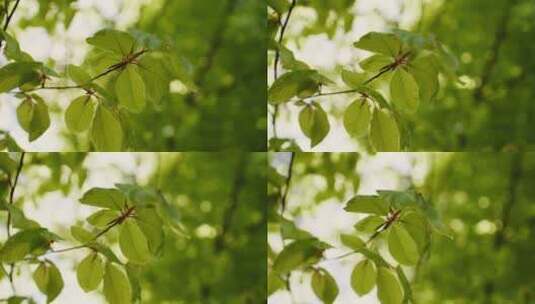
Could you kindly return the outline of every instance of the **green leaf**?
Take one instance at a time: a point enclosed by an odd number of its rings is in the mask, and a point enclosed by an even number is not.
[[[322,109],[320,105],[314,102],[312,104],[304,107],[299,114],[299,121],[300,127],[303,132],[311,141],[311,149],[317,145],[326,137],[330,130],[330,126],[326,112]]]
[[[148,241],[148,245],[151,253],[155,254],[159,253],[163,245],[164,236],[163,227],[163,223],[161,219],[158,215],[155,208],[151,207],[141,208],[136,209],[136,222]]]
[[[105,29],[99,31],[93,36],[87,39],[87,43],[96,47],[102,50],[111,52],[119,56],[124,56],[133,52],[136,44],[135,40],[130,34],[116,30],[110,29]]]
[[[268,6],[272,8],[274,10],[280,15],[284,14],[288,9],[289,7],[289,2],[285,0],[267,0],[267,2]]]
[[[138,264],[142,264],[147,262],[151,258],[151,254],[149,250],[148,243],[147,239],[137,224],[134,219],[126,219],[121,225],[119,235],[119,243],[122,253],[127,257],[130,262]]]
[[[268,274],[267,285],[268,296],[276,292],[277,290],[282,289],[286,286],[284,282],[278,275],[273,272],[269,272]]]
[[[411,62],[408,67],[408,71],[414,78],[418,84],[419,90],[419,97],[422,102],[430,102],[435,96],[439,89],[438,70],[436,66],[435,61],[431,55],[422,56],[415,59]]]
[[[377,196],[361,195],[357,195],[348,201],[346,207],[343,209],[349,212],[364,213],[374,214],[379,215],[385,215],[388,213],[389,207],[388,203],[382,199]]]
[[[138,71],[142,78],[145,86],[145,96],[147,100],[156,104],[160,102],[164,94],[168,93],[170,80],[168,76],[164,73],[164,68],[165,62],[162,57],[158,57],[155,53],[151,53],[143,56],[139,61],[139,67]]]
[[[91,81],[91,76],[83,69],[82,68],[71,64],[66,66],[66,73],[68,77],[74,81],[77,85],[87,85],[92,82]]]
[[[103,290],[106,300],[111,304],[128,304],[132,303],[132,291],[130,283],[124,271],[120,269],[117,265],[111,263],[107,263],[105,269],[104,279],[103,286]]]
[[[344,113],[343,121],[346,131],[353,137],[361,137],[367,134],[369,129],[372,115],[370,106],[365,98],[361,100],[356,100],[348,107]]]
[[[401,287],[393,272],[388,269],[384,267],[379,267],[377,275],[377,293],[381,304],[401,304],[402,302],[403,296]]]
[[[94,240],[94,235],[90,232],[83,228],[79,226],[72,226],[70,230],[72,235],[74,239],[83,244],[87,243],[93,240]]]
[[[60,293],[64,286],[64,283],[60,272],[58,268],[52,262],[48,261],[45,263],[41,263],[38,267],[33,274],[33,278],[39,290],[47,296],[47,303],[52,302]]]
[[[312,289],[315,295],[321,300],[325,303],[329,304],[334,302],[339,293],[339,290],[335,280],[325,269],[320,268],[320,269],[315,270],[312,276],[311,283]]]
[[[398,37],[393,34],[389,33],[370,32],[362,37],[360,40],[354,43],[354,47],[365,50],[373,52],[382,54],[390,57],[394,57],[402,52],[402,44]]]
[[[320,259],[325,248],[319,240],[315,239],[305,239],[301,240],[298,240],[286,246],[276,258],[273,265],[273,270],[281,274],[285,274],[291,272],[291,271],[300,267],[313,264]]]
[[[0,260],[4,263],[12,263],[24,259],[28,254],[41,255],[49,249],[51,241],[59,239],[57,236],[49,232],[44,228],[32,228],[30,229],[22,230],[13,235],[8,239],[0,250]]]
[[[104,208],[115,210],[121,210],[124,205],[125,207],[126,198],[121,191],[113,188],[103,188],[95,187],[85,192],[83,196],[79,201],[83,204]]]
[[[396,223],[390,227],[388,237],[388,245],[389,251],[394,258],[401,264],[406,265],[414,265],[418,262],[419,256],[418,247],[416,243],[404,227],[397,223]]]
[[[310,233],[297,227],[294,222],[284,218],[282,219],[281,228],[281,232],[284,239],[291,239],[295,240],[304,239],[308,239],[313,237]]]
[[[426,246],[429,241],[429,237],[428,234],[430,231],[427,220],[419,213],[414,211],[410,211],[401,217],[401,223],[403,227],[407,230],[412,238],[416,243],[418,247],[419,252],[422,253]]]
[[[47,105],[45,103],[40,97],[36,95],[32,95],[32,98],[27,98],[18,106],[17,111],[17,118],[21,126],[25,131],[29,133],[29,142],[33,141],[40,137],[50,126],[50,119]]]
[[[17,162],[10,157],[8,153],[0,153],[0,169],[8,173],[13,172],[16,170],[17,166]]]
[[[340,239],[343,245],[355,250],[365,247],[366,247],[366,243],[360,238],[356,236],[348,234],[340,234]]]
[[[0,93],[7,92],[17,87],[22,86],[26,84],[31,84],[38,85],[40,80],[39,73],[35,70],[42,65],[34,62],[15,62],[6,65],[0,69]]]
[[[77,279],[80,286],[85,292],[88,292],[96,289],[102,280],[104,275],[104,264],[103,260],[98,253],[94,252],[86,256],[80,263],[77,268]]]
[[[416,81],[412,75],[407,72],[402,68],[397,68],[394,72],[390,83],[391,97],[394,103],[398,105],[401,109],[409,112],[413,112],[417,109],[419,102],[419,90],[418,85]]]
[[[72,101],[68,107],[65,113],[65,120],[67,127],[73,131],[78,132],[83,132],[89,128],[94,116],[96,104],[92,100],[91,96],[87,95],[88,96],[81,96]]]
[[[370,72],[377,72],[381,70],[385,67],[388,66],[393,63],[393,59],[391,57],[379,54],[376,54],[360,62],[359,64],[363,70]]]
[[[38,228],[41,226],[36,221],[26,218],[26,217],[22,211],[22,210],[17,207],[13,205],[7,205],[7,208],[11,214],[13,228],[23,229],[27,229]]]
[[[351,275],[351,285],[354,291],[360,296],[367,294],[372,290],[376,283],[377,275],[376,269],[374,263],[367,259],[357,264],[353,271]]]
[[[134,67],[129,65],[125,69],[121,71],[117,79],[115,86],[115,91],[120,104],[126,108],[130,111],[137,113],[141,112],[144,108],[146,103],[145,98],[145,85],[141,77]]]
[[[370,215],[361,220],[354,226],[356,230],[366,233],[372,233],[376,231],[385,221],[385,219],[379,216],[374,215]]]
[[[357,88],[361,86],[366,80],[366,74],[364,73],[360,73],[347,70],[343,69],[341,73],[341,77],[345,84],[351,88]]]
[[[280,104],[289,101],[292,97],[299,96],[302,98],[310,96],[317,92],[320,83],[328,82],[316,71],[314,70],[299,70],[295,71],[291,71],[284,74],[274,81],[268,91],[268,100],[273,104]]]
[[[396,268],[396,271],[398,275],[399,280],[400,280],[404,295],[403,303],[414,303],[411,286],[401,266],[399,264]]]
[[[115,219],[120,216],[120,212],[112,210],[99,210],[88,217],[87,220],[90,224],[94,226],[99,228],[103,228],[110,224]]]
[[[114,115],[102,105],[98,105],[94,118],[91,133],[91,137],[97,151],[120,151],[123,144],[123,131],[120,123]]]
[[[2,37],[5,41],[6,45],[4,49],[4,53],[7,58],[15,61],[24,62],[30,62],[34,61],[32,57],[27,53],[21,50],[19,44],[15,38],[4,31],[0,28],[0,41]]]
[[[391,152],[400,151],[400,133],[396,122],[393,116],[388,110],[384,109],[376,109],[373,114],[370,130],[370,140],[372,145],[376,151],[387,151]]]

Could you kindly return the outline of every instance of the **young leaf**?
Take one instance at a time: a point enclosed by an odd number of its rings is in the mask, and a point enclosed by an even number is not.
[[[84,194],[80,201],[83,204],[104,208],[115,210],[121,210],[126,202],[126,198],[121,191],[111,188],[101,188],[97,187],[91,189],[84,193]]]
[[[86,256],[80,263],[77,268],[77,279],[80,286],[85,292],[88,292],[96,289],[102,280],[104,275],[104,264],[103,260],[98,253],[95,252]]]
[[[428,238],[428,234],[429,230],[428,223],[424,216],[415,211],[411,211],[403,215],[401,224],[409,233],[418,246],[419,251],[421,254],[426,246],[427,242],[429,242]]]
[[[65,113],[65,121],[68,128],[75,132],[82,132],[88,129],[93,119],[96,104],[92,101],[91,96],[80,96],[71,102],[67,109]]]
[[[350,87],[353,88],[357,88],[359,87],[365,82],[366,78],[366,74],[364,73],[360,73],[347,70],[343,69],[341,73],[341,77],[345,84]]]
[[[323,244],[316,239],[305,239],[301,240],[297,240],[283,248],[283,249],[274,261],[273,270],[281,274],[286,274],[297,268],[315,263],[320,259],[325,248],[321,245]]]
[[[120,104],[126,108],[130,111],[137,113],[141,112],[144,109],[146,101],[145,100],[145,85],[141,77],[138,73],[133,66],[128,66],[123,70],[122,70],[117,78],[115,86],[115,91]]]
[[[419,257],[418,246],[410,235],[404,227],[396,223],[390,227],[388,238],[388,247],[391,254],[400,264],[407,265],[415,265],[418,261]]]
[[[327,116],[326,112],[322,109],[320,105],[314,102],[312,105],[308,105],[303,108],[299,114],[299,122],[301,129],[306,136],[311,139],[311,148],[312,148],[319,144],[327,135],[330,130],[330,125]]]
[[[377,294],[381,304],[401,304],[402,302],[403,296],[401,287],[393,272],[388,269],[384,267],[379,267],[377,275]]]
[[[343,121],[346,131],[353,137],[359,137],[363,136],[367,134],[370,126],[371,118],[371,111],[370,106],[366,100],[355,100],[346,110],[344,113]]]
[[[111,304],[131,304],[132,300],[132,291],[130,283],[124,271],[119,268],[116,264],[111,263],[107,263],[105,269],[104,279],[103,284],[103,290],[106,300]]]
[[[0,250],[0,261],[7,263],[12,263],[24,259],[27,255],[32,254],[39,255],[45,252],[49,249],[51,241],[60,239],[56,235],[51,233],[46,228],[33,228],[31,229],[22,230],[11,236],[5,243]]]
[[[379,215],[385,215],[388,213],[389,207],[388,203],[382,199],[377,196],[363,195],[357,195],[348,201],[346,206],[344,209],[349,212],[364,213],[374,214]]]
[[[402,68],[397,68],[394,72],[390,83],[391,97],[394,103],[400,106],[400,108],[409,112],[413,112],[417,109],[419,102],[419,90],[418,85],[416,81],[412,75],[407,72]]]
[[[408,71],[414,78],[418,84],[420,96],[420,100],[423,102],[429,102],[436,94],[439,88],[438,71],[434,60],[431,55],[419,57],[412,61],[408,67]]]
[[[19,122],[21,126],[25,131],[29,133],[29,142],[33,141],[40,137],[50,126],[50,119],[47,105],[45,103],[40,97],[36,95],[32,95],[32,98],[27,98],[21,103],[17,109],[17,117]]]
[[[348,234],[340,234],[340,239],[343,245],[355,250],[357,250],[361,248],[366,247],[366,243],[360,238],[356,236]]]
[[[351,285],[353,289],[359,296],[363,296],[371,291],[375,285],[377,276],[375,265],[369,260],[367,259],[357,264],[353,271],[351,275]]]
[[[161,219],[158,215],[155,208],[138,208],[136,211],[136,222],[148,241],[148,245],[151,253],[156,255],[160,250],[163,244],[164,233],[163,230],[163,223]]]
[[[361,220],[354,226],[356,230],[366,233],[371,233],[375,232],[384,222],[386,220],[379,216],[373,215],[371,215]]]
[[[390,151],[394,152],[400,150],[400,133],[396,122],[392,115],[385,109],[376,109],[373,114],[370,130],[370,140],[372,145],[376,151]]]
[[[19,87],[29,83],[37,85],[39,84],[39,73],[35,71],[40,65],[40,64],[32,62],[16,62],[5,65],[0,69],[0,93],[7,92],[17,87]]]
[[[111,52],[118,56],[124,56],[134,51],[135,41],[133,37],[130,34],[116,30],[110,29],[105,29],[99,31],[93,36],[87,39],[87,43],[105,51]]]
[[[339,293],[339,290],[336,282],[332,276],[324,269],[320,268],[320,269],[314,271],[311,281],[311,286],[313,291],[316,296],[326,304],[330,304],[334,302]]]
[[[393,59],[390,57],[384,55],[378,54],[376,54],[360,62],[359,64],[363,70],[371,72],[377,72],[384,68],[385,67],[393,63]]]
[[[72,79],[77,85],[86,85],[90,83],[91,81],[91,76],[83,69],[82,68],[75,65],[69,64],[71,65],[67,65],[66,69],[66,73],[68,77]]]
[[[399,54],[402,50],[402,46],[401,42],[398,37],[393,34],[389,33],[370,32],[362,37],[360,40],[354,43],[354,47],[365,50],[373,52],[382,54],[390,57],[394,57]]]
[[[93,143],[98,151],[117,151],[121,150],[123,143],[123,131],[120,123],[114,115],[102,105],[98,105],[94,118],[91,132],[91,136]]]
[[[121,225],[119,235],[119,244],[122,252],[128,259],[131,263],[141,264],[146,263],[150,259],[151,255],[149,250],[148,245],[147,239],[139,227],[133,219],[126,219]]]
[[[70,230],[71,230],[71,235],[72,235],[74,239],[83,244],[91,241],[94,239],[94,235],[85,229],[79,226],[72,226]]]
[[[283,103],[289,101],[292,97],[300,95],[301,96],[309,96],[317,91],[318,85],[321,81],[321,78],[316,70],[300,70],[288,72],[282,75],[272,84],[268,91],[268,99],[270,103],[275,104]]]
[[[110,224],[113,220],[120,216],[120,212],[112,210],[100,210],[90,215],[87,219],[88,223],[89,223],[94,226],[99,228],[103,228]]]
[[[64,286],[64,283],[60,272],[58,268],[51,262],[47,261],[46,263],[41,263],[38,267],[33,274],[33,278],[39,290],[47,296],[47,303],[52,302],[60,293]]]

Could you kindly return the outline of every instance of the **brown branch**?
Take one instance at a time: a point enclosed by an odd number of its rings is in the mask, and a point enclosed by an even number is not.
[[[230,229],[234,215],[238,207],[239,203],[239,195],[244,184],[245,174],[245,170],[247,163],[247,155],[242,153],[238,162],[235,172],[234,180],[232,186],[229,197],[230,206],[226,210],[223,219],[222,227],[221,232],[215,241],[215,248],[216,252],[220,252],[225,246],[225,238],[227,234]]]
[[[273,73],[275,81],[278,77],[278,65],[280,58],[280,52],[279,48],[283,41],[286,29],[289,23],[290,18],[293,11],[297,3],[297,0],[292,0],[285,19],[282,24],[278,39],[278,43],[277,47],[275,51],[275,55],[273,67]],[[276,123],[276,119],[278,115],[279,109],[279,105],[274,105],[274,110],[272,116],[272,124],[273,134],[274,138],[277,138]],[[279,24],[281,19],[279,15]]]
[[[146,48],[140,51],[133,54],[120,62],[109,67],[105,70],[99,74],[93,77],[86,83],[80,85],[66,86],[57,86],[39,87],[31,89],[25,91],[17,92],[15,93],[25,93],[32,92],[40,90],[54,90],[77,89],[84,89],[88,86],[94,81],[99,79],[117,70],[125,68],[128,64],[132,64],[135,59],[136,59],[148,51]]]
[[[6,0],[4,3],[4,8],[6,13],[6,17],[5,22],[3,28],[4,33],[7,29],[15,12],[18,7],[20,0],[16,0],[15,4],[10,13],[8,14],[7,15],[8,10],[8,6],[7,8],[8,3]],[[0,47],[1,49],[4,40],[0,40]]]
[[[18,182],[19,178],[24,162],[25,152],[22,152],[19,161],[14,180],[12,183],[10,180],[9,206],[14,204],[14,196],[15,192]],[[11,213],[9,208],[8,210],[8,214],[6,227],[8,238],[11,236]]]
[[[481,76],[481,83],[478,87],[474,92],[473,97],[476,104],[481,104],[483,101],[483,94],[485,89],[488,85],[498,60],[502,46],[507,38],[507,29],[509,20],[511,16],[511,12],[513,7],[519,0],[511,0],[506,2],[506,6],[504,9],[504,13],[496,30],[490,52],[490,55],[484,65]]]

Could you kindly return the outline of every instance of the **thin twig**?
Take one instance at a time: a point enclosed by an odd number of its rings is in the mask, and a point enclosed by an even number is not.
[[[15,4],[13,8],[10,13],[6,15],[5,23],[4,24],[3,29],[4,33],[7,29],[15,12],[18,7],[20,0],[16,0]],[[6,1],[4,1],[4,7],[6,14],[8,11],[8,6],[7,8],[8,2]],[[0,48],[2,47],[3,41],[4,40],[0,40]]]
[[[92,78],[86,83],[78,85],[68,86],[58,86],[38,87],[31,89],[19,92],[14,93],[25,93],[32,92],[40,90],[54,90],[77,89],[83,89],[90,85],[94,81],[103,77],[113,72],[123,68],[134,60],[149,50],[144,49],[140,51],[131,55],[128,60],[124,60],[107,68],[107,69]]]
[[[280,58],[280,51],[279,47],[280,47],[283,41],[287,26],[288,26],[291,15],[297,3],[297,0],[292,0],[285,19],[282,24],[278,39],[278,45],[275,51],[275,55],[273,67],[273,73],[275,81],[278,77],[278,65]],[[279,109],[279,105],[274,105],[274,110],[272,116],[272,126],[273,134],[274,138],[277,138],[276,123],[276,119],[278,115]],[[280,22],[280,15],[279,17],[279,24]]]
[[[14,180],[13,182],[10,182],[9,205],[13,205],[14,203],[14,198],[15,190],[17,186],[19,178],[24,162],[25,152],[22,152],[19,161]],[[6,227],[8,238],[11,236],[11,213],[9,208],[8,210],[8,215],[7,220]]]

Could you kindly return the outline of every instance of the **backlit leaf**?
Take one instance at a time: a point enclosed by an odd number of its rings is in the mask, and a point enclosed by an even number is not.
[[[94,118],[91,133],[91,139],[97,151],[120,151],[123,144],[123,132],[121,124],[115,116],[103,105],[98,105]]]
[[[91,123],[95,112],[95,103],[90,96],[80,96],[71,102],[66,110],[65,115],[65,120],[67,127],[73,131],[78,132],[82,132],[89,129]]]
[[[132,303],[132,291],[131,286],[126,274],[116,264],[112,263],[107,263],[105,269],[104,279],[103,284],[103,290],[106,300],[111,304],[128,304]]]
[[[86,191],[80,201],[83,204],[115,210],[121,210],[125,204],[126,198],[121,191],[111,188],[102,188],[96,187]]]
[[[399,54],[402,50],[402,46],[401,42],[398,37],[393,34],[389,33],[371,32],[361,37],[359,41],[355,42],[354,45],[357,48],[389,56],[394,57]]]
[[[398,105],[402,109],[411,112],[415,111],[417,109],[419,102],[419,90],[418,85],[416,81],[412,75],[407,72],[402,68],[397,68],[394,72],[390,83],[391,97],[394,103]]]
[[[354,291],[360,296],[362,296],[368,293],[372,290],[376,283],[377,275],[376,269],[374,263],[367,259],[366,260],[359,262],[354,269],[351,275],[351,285]]]
[[[346,131],[353,137],[359,137],[363,136],[367,134],[370,126],[371,118],[372,113],[371,112],[370,106],[366,100],[356,100],[352,103],[351,103],[344,113],[343,121]]]
[[[376,109],[373,114],[371,122],[370,133],[370,140],[372,145],[376,151],[385,151],[394,152],[400,150],[400,133],[396,122],[393,116],[388,110],[384,109]]]
[[[418,262],[419,256],[418,247],[416,243],[404,227],[397,223],[392,225],[389,229],[388,238],[388,245],[389,251],[394,258],[401,264],[406,265],[414,265]]]
[[[47,296],[47,303],[52,302],[60,293],[64,286],[64,283],[60,272],[58,268],[51,262],[47,261],[46,263],[41,263],[38,267],[33,274],[33,278],[39,290]]]
[[[151,257],[148,245],[147,239],[137,224],[134,219],[127,219],[121,224],[119,234],[119,243],[122,253],[127,257],[130,262],[138,264],[142,264],[147,262]]]
[[[320,268],[320,269],[315,270],[312,276],[311,283],[312,289],[314,293],[319,299],[323,301],[323,303],[329,304],[333,303],[339,294],[339,290],[335,280],[325,269]]]
[[[115,86],[115,91],[120,104],[129,110],[133,112],[137,113],[141,112],[144,108],[146,103],[145,98],[145,85],[141,77],[135,68],[135,67],[128,65],[125,69],[121,71],[117,79]]]
[[[379,267],[377,275],[377,294],[381,304],[401,304],[402,302],[403,296],[401,287],[394,273],[390,270],[384,267]]]
[[[304,107],[299,114],[299,122],[301,129],[306,136],[310,139],[312,148],[319,144],[326,137],[330,130],[330,126],[326,112],[322,109],[320,105],[314,102],[310,105]]]
[[[385,215],[388,213],[389,207],[388,203],[382,199],[377,196],[363,195],[357,195],[348,201],[346,206],[344,209],[349,212],[364,213],[374,214],[379,215]]]
[[[104,275],[104,264],[103,260],[98,253],[94,252],[86,256],[80,263],[77,268],[77,279],[80,286],[85,292],[88,292],[96,289],[102,280]]]

